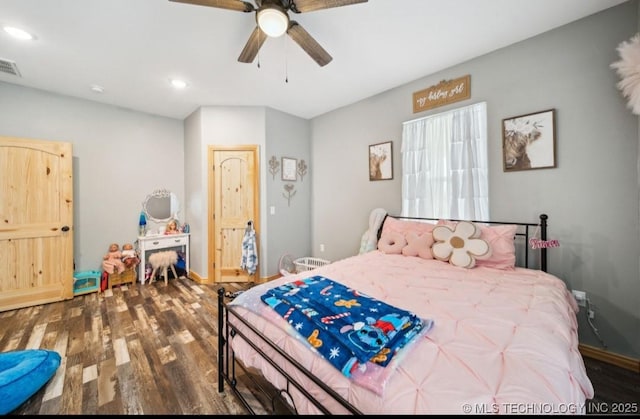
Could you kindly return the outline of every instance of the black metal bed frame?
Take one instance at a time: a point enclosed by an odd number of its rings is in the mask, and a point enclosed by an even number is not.
[[[245,372],[246,376],[265,397],[271,401],[272,414],[275,410],[275,404],[280,403],[288,409],[290,413],[298,414],[289,391],[291,387],[295,387],[310,402],[325,414],[332,414],[310,392],[263,351],[256,343],[229,320],[230,316],[244,325],[300,372],[310,379],[314,384],[346,409],[349,413],[358,414],[364,414],[315,376],[268,338],[262,334],[239,313],[225,302],[225,288],[221,286],[218,290],[218,393],[224,392],[224,383],[228,383],[233,392],[251,414],[256,414],[254,409],[239,388],[236,373],[236,365]],[[242,338],[254,350],[286,379],[287,384],[285,389],[269,389],[253,377],[253,373],[235,358],[235,354],[229,343],[231,338]],[[547,214],[541,214],[539,223],[506,222],[494,221],[471,221],[475,223],[494,225],[503,225],[507,224],[521,226],[523,231],[516,232],[516,237],[524,237],[524,261],[523,266],[529,268],[529,254],[528,243],[535,233],[529,230],[533,228],[539,229],[541,241],[547,239]],[[546,248],[540,247],[539,269],[547,272],[547,257]],[[391,217],[400,219],[438,221],[436,218],[426,218],[395,216]],[[379,239],[381,232],[382,226],[377,234]],[[452,219],[447,221],[463,221]],[[287,399],[292,405],[288,404]]]

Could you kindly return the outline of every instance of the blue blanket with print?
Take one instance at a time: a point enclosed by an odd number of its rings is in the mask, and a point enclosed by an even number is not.
[[[360,365],[370,361],[385,367],[397,352],[420,332],[432,326],[432,321],[420,319],[413,313],[390,305],[322,276],[314,276],[309,278],[294,281],[269,290],[261,296],[261,300],[270,306],[292,326],[313,347],[330,363],[348,377]]]

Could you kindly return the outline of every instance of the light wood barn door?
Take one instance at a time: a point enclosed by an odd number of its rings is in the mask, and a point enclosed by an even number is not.
[[[257,146],[240,146],[232,148],[223,148],[213,147],[210,153],[213,161],[212,169],[212,180],[210,184],[210,193],[212,229],[209,245],[210,252],[209,277],[213,277],[215,282],[255,282],[259,276],[258,272],[251,275],[240,267],[242,258],[242,243],[248,221],[252,221],[256,234],[256,242],[259,241],[259,225],[258,194],[259,176],[257,158]]]
[[[0,137],[0,311],[4,311],[73,298],[73,204],[72,143]]]

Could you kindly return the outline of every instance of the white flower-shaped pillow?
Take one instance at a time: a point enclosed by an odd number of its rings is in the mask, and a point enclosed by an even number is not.
[[[476,258],[485,258],[491,256],[491,250],[487,242],[478,238],[482,232],[476,225],[470,222],[462,221],[457,223],[453,230],[450,226],[442,225],[436,226],[433,230],[433,237],[435,242],[431,249],[435,259],[443,261],[448,261],[451,265],[467,268],[472,268],[475,266]]]

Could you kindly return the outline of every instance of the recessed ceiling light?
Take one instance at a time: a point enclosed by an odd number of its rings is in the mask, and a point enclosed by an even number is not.
[[[173,87],[177,89],[183,89],[187,87],[187,82],[184,81],[179,79],[171,79],[170,81]]]
[[[5,32],[6,32],[15,38],[23,40],[32,40],[36,38],[31,34],[21,29],[13,27],[7,26],[3,28]]]
[[[98,93],[102,93],[104,92],[104,88],[102,86],[98,85],[91,85],[91,90],[94,92]]]

